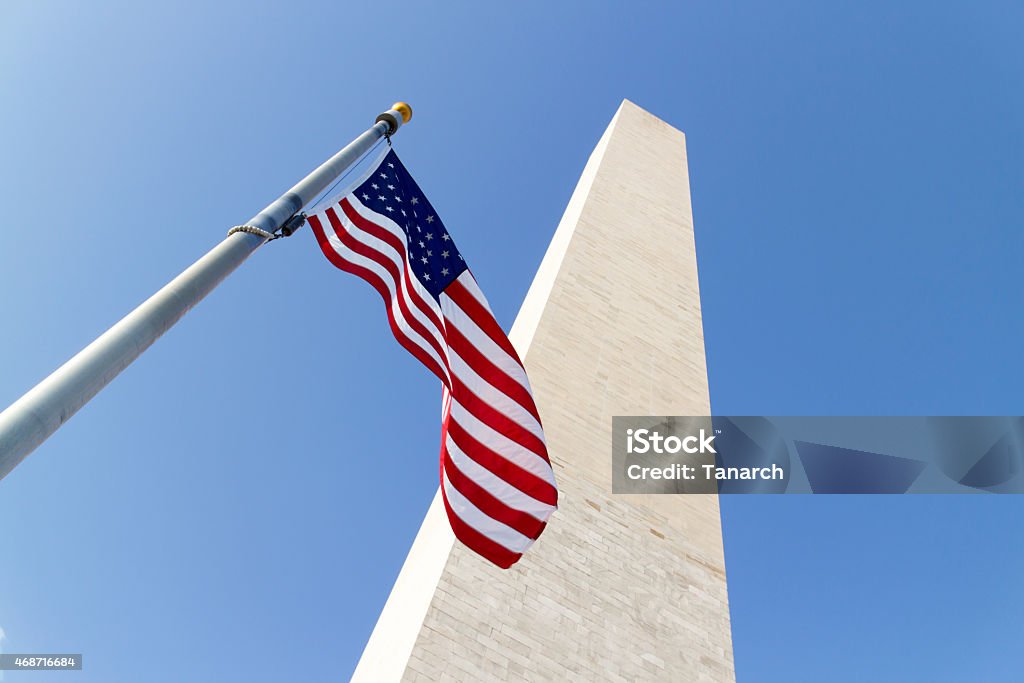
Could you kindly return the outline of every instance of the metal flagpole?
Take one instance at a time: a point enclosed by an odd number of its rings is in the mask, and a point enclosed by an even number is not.
[[[377,117],[375,124],[251,219],[239,230],[232,230],[228,237],[23,396],[0,414],[0,480],[4,477],[182,317],[279,230],[286,236],[302,225],[290,220],[346,171],[382,137],[389,136],[410,120],[412,111],[408,104],[399,102]]]

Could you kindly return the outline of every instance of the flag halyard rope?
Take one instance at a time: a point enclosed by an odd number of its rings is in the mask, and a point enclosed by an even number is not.
[[[240,225],[232,227],[227,233],[227,236],[237,233],[243,233],[252,234],[263,238],[269,241],[282,237],[284,235],[272,233],[252,225]]]
[[[235,226],[228,231],[227,236],[240,232],[255,235],[263,238],[269,242],[284,237],[290,236],[299,228],[304,225],[307,217],[305,212],[298,212],[284,222],[277,232],[271,232],[255,226],[247,224]]]

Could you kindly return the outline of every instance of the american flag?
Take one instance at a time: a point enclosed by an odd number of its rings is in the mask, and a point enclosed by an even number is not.
[[[343,197],[307,219],[324,254],[336,267],[365,279],[384,299],[388,321],[396,340],[442,381],[441,490],[447,514],[456,537],[471,549],[504,569],[515,563],[540,535],[557,504],[557,491],[541,423],[521,360],[492,314],[489,305],[440,218],[392,149]]]

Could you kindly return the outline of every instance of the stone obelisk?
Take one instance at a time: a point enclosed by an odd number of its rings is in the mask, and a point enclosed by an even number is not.
[[[538,543],[509,571],[495,568],[455,542],[438,497],[434,500],[357,667],[354,681],[719,681],[735,679],[718,498],[714,495],[611,495],[611,428],[613,415],[710,415],[710,410],[684,133],[625,100],[591,155],[509,335],[529,371],[561,493],[560,506]]]

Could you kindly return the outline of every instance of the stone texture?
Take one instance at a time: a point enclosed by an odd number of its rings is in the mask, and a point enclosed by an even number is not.
[[[621,106],[590,161],[510,336],[522,353],[532,382],[561,492],[560,507],[540,540],[514,568],[503,572],[454,543],[401,676],[403,681],[721,681],[734,679],[724,560],[717,496],[709,495],[611,495],[611,419],[613,415],[706,415],[710,413],[684,134],[627,101]]]

